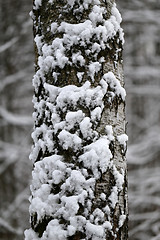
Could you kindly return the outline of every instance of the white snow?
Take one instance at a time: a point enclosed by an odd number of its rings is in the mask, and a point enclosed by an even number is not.
[[[112,126],[110,125],[106,125],[105,129],[106,131],[107,136],[110,141],[113,141],[114,139]]]
[[[82,56],[80,52],[77,53],[72,55],[72,62],[75,64],[80,64],[78,65],[83,66],[85,64],[85,60],[83,56]]]
[[[92,7],[94,8],[93,9],[92,11],[89,15],[89,17],[94,26],[96,26],[96,24],[97,22],[102,23],[103,21],[103,14],[107,12],[106,11],[104,7],[101,7],[97,5],[96,5]]]
[[[83,78],[84,72],[77,72],[77,76],[79,80],[79,82],[81,82]]]
[[[108,199],[111,201],[111,205],[113,209],[114,209],[118,201],[118,191],[117,186],[114,186],[112,189],[111,195],[110,195]]]
[[[106,194],[102,193],[101,193],[100,197],[104,202],[106,199]]]
[[[87,222],[86,227],[86,231],[89,238],[90,236],[93,240],[94,237],[99,237],[101,239],[105,238],[104,237],[104,230],[103,226],[93,224],[89,222]]]
[[[34,0],[34,5],[36,5],[32,8],[36,10],[39,9],[39,8],[42,4],[42,0]]]
[[[109,162],[112,157],[112,155],[109,148],[109,142],[107,138],[108,137],[103,137],[85,147],[84,148],[84,154],[83,154],[79,157],[79,161],[82,162],[87,169],[91,169],[93,173],[95,178],[97,179],[100,177],[101,173],[103,173],[107,170]],[[100,168],[101,172],[99,172],[98,167]]]
[[[48,224],[46,230],[43,235],[42,239],[44,240],[51,239],[58,240],[62,240],[67,239],[67,230],[65,230],[63,229],[63,225],[58,223],[60,222],[56,219],[53,220],[51,220]]]
[[[30,228],[31,229],[25,230],[24,234],[25,236],[25,240],[39,240],[39,238],[37,234],[36,235],[35,231]]]
[[[107,72],[109,73],[104,74],[103,79],[109,84],[112,89],[114,89],[115,93],[119,96],[121,96],[122,100],[124,101],[126,96],[126,92],[124,88],[123,88],[118,80],[112,72]]]
[[[111,211],[109,206],[107,204],[103,209],[104,212],[109,216]]]
[[[113,166],[113,173],[116,181],[116,185],[119,190],[122,190],[122,187],[124,183],[124,173],[122,169],[121,168],[121,173],[117,170],[115,166]]]
[[[77,110],[79,111],[71,112],[67,112],[66,117],[65,117],[67,125],[68,125],[68,129],[72,129],[75,125],[75,124],[80,123],[83,119],[85,115],[82,111],[83,110]]]
[[[98,62],[92,62],[91,64],[90,62],[89,69],[89,75],[91,78],[94,83],[94,78],[96,73],[98,73],[101,67],[101,64]]]
[[[65,177],[63,172],[59,170],[54,170],[52,174],[53,183],[55,184],[59,184],[61,182],[65,179]]]
[[[75,216],[77,214],[79,207],[78,201],[78,197],[77,196],[73,196],[65,197],[67,196],[63,196],[61,197],[62,205],[64,205],[63,209],[58,210],[62,213],[63,211],[63,216],[65,220],[66,218],[66,220],[70,218],[71,217]]]
[[[91,112],[91,120],[94,122],[100,121],[102,112],[102,108],[101,107],[97,107],[92,111]]]
[[[38,53],[41,54],[41,50],[43,45],[42,40],[42,36],[36,35],[34,39],[35,42],[38,50]]]
[[[76,228],[70,225],[68,227],[68,234],[69,236],[73,236],[75,234],[76,230]]]
[[[51,25],[51,32],[54,34],[57,30],[58,24],[55,22],[54,21]]]
[[[126,219],[126,215],[122,214],[120,217],[119,222],[119,227],[122,227]]]
[[[80,129],[83,136],[83,138],[87,139],[85,138],[89,139],[92,135],[93,130],[91,129],[92,125],[91,121],[90,123],[90,118],[89,117],[85,117],[81,122],[80,125]]]
[[[77,151],[81,146],[82,141],[80,137],[77,136],[77,134],[72,134],[65,130],[63,130],[59,133],[58,137],[59,141],[63,148],[63,149],[68,150],[66,149],[71,148],[75,151]]]
[[[125,152],[127,148],[127,146],[128,136],[126,134],[122,134],[118,136],[117,135],[117,139],[120,145],[121,145],[121,149],[122,153],[126,153]]]
[[[128,141],[128,136],[126,134],[122,134],[118,136],[117,135],[118,142],[122,145],[126,146],[126,142]]]

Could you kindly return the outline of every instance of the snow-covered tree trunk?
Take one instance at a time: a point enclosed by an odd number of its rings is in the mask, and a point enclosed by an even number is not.
[[[128,216],[127,203],[127,192],[126,161],[125,157],[127,137],[125,133],[125,91],[123,87],[122,51],[123,39],[123,32],[120,26],[121,18],[114,0],[35,0],[31,15],[34,23],[36,62],[36,73],[33,79],[33,84],[35,88],[35,95],[33,99],[35,111],[33,115],[35,120],[35,126],[33,134],[34,146],[30,157],[34,164],[33,177],[31,188],[32,196],[30,200],[31,229],[25,231],[25,240],[31,240],[35,239],[50,240],[80,239],[87,240],[127,240],[127,220]]]

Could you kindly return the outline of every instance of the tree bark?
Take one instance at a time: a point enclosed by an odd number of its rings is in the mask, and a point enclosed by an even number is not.
[[[116,7],[115,1],[89,0],[68,0],[64,1],[56,0],[34,0],[32,15],[34,25],[36,74],[33,79],[33,84],[35,88],[35,95],[33,99],[35,111],[33,115],[35,120],[35,126],[33,134],[34,146],[30,157],[34,164],[31,192],[32,193],[30,209],[31,221],[31,229],[25,231],[25,239],[43,239],[56,240],[60,239],[127,240],[127,223],[128,217],[126,160],[125,156],[127,136],[125,132],[125,96],[122,61],[123,32],[120,26],[121,17]]]

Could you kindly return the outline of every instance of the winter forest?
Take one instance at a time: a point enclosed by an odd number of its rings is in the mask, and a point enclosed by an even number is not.
[[[127,93],[126,104],[127,133],[129,137],[127,155],[128,166],[129,210],[129,240],[160,240],[160,191],[159,187],[160,177],[160,165],[159,161],[160,153],[160,128],[159,124],[160,118],[160,86],[159,82],[160,70],[160,2],[156,0],[117,0],[117,6],[122,16],[123,21],[121,26],[124,30],[125,36],[125,41],[123,53],[125,84],[125,88]],[[22,0],[21,1],[9,0],[4,1],[0,0],[0,92],[0,240],[17,240],[24,239],[24,230],[29,228],[29,204],[32,164],[29,159],[32,143],[31,134],[33,130],[33,121],[32,117],[33,107],[32,101],[33,93],[32,79],[34,74],[34,53],[32,23],[29,13],[32,8],[32,1]]]

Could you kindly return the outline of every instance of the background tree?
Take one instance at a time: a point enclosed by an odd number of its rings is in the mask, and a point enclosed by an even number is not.
[[[159,89],[160,79],[160,70],[159,66],[160,62],[160,41],[159,37],[160,31],[159,27],[160,11],[160,2],[147,0],[148,1],[127,1],[119,1],[119,7],[122,13],[126,44],[124,50],[124,71],[126,80],[127,100],[127,119],[129,123],[128,127],[129,143],[128,155],[127,157],[129,165],[129,195],[130,223],[130,231],[129,235],[132,240],[150,239],[155,240],[160,239],[160,217],[158,213],[160,208],[159,203],[160,190],[157,183],[160,181],[160,177],[159,173],[160,167],[159,159],[160,153],[159,149],[160,143],[159,135],[160,131],[159,121],[160,111],[160,107],[159,103],[160,99]]]
[[[114,1],[85,1],[35,1],[31,15],[34,22],[34,34],[36,58],[36,73],[33,79],[33,84],[35,88],[35,94],[33,99],[35,111],[33,115],[35,120],[35,127],[32,135],[34,146],[30,157],[34,164],[33,177],[31,189],[32,196],[30,200],[31,229],[25,232],[26,239],[123,239],[127,239],[127,220],[128,216],[127,201],[127,189],[126,164],[125,157],[127,136],[125,132],[125,122],[124,103],[126,94],[123,85],[122,54],[123,32],[120,26],[121,18]]]
[[[31,7],[31,2],[29,5],[28,1],[23,0],[19,2],[10,0],[5,1],[0,0],[0,84],[0,239],[4,240],[9,239],[22,239],[24,230],[28,224],[28,214],[26,214],[26,208],[28,208],[28,200],[29,190],[28,186],[30,177],[31,164],[28,160],[28,156],[30,151],[31,140],[30,136],[32,129],[33,122],[31,117],[32,107],[31,98],[33,91],[30,79],[32,78],[34,69],[33,64],[34,60],[32,42],[32,23],[29,18],[28,13]]]

